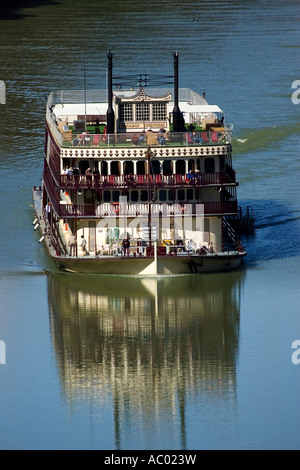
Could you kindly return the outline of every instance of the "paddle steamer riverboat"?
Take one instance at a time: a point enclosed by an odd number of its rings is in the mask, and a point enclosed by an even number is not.
[[[108,90],[89,90],[52,92],[47,100],[43,184],[33,189],[33,199],[36,216],[33,228],[41,230],[40,242],[45,244],[51,257],[59,268],[72,272],[113,274],[164,275],[228,270],[238,267],[246,253],[231,222],[238,217],[237,186],[236,175],[232,165],[231,125],[226,125],[223,111],[217,106],[208,104],[204,95],[178,86],[178,53],[174,53],[174,78],[171,88],[147,88],[148,76],[139,76],[137,86],[126,89],[113,85],[112,53],[108,53]]]

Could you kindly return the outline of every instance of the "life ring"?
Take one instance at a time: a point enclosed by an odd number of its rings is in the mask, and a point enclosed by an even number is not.
[[[118,215],[120,212],[120,206],[118,202],[116,202],[112,204],[112,209],[114,213]]]

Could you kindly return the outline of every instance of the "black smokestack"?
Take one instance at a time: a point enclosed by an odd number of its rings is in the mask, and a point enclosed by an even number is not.
[[[108,99],[107,120],[107,133],[109,134],[113,134],[114,132],[114,113],[112,105],[113,100],[112,83],[112,61],[113,55],[111,51],[110,50],[107,54],[108,62]]]
[[[179,55],[178,51],[173,53],[174,61],[174,98],[173,119],[173,131],[176,132],[180,132],[182,129],[182,125],[181,120],[182,122],[181,113],[179,107],[179,89],[178,68],[178,59]]]

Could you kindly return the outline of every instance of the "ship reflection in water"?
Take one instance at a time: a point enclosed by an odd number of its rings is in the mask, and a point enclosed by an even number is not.
[[[117,449],[126,448],[188,448],[187,436],[193,423],[198,422],[205,427],[201,414],[210,407],[214,416],[223,419],[235,412],[236,402],[236,367],[239,345],[240,297],[244,275],[243,271],[203,276],[181,276],[172,278],[146,279],[113,276],[49,275],[48,284],[52,337],[61,377],[62,387],[72,409],[79,403],[86,402],[96,407],[105,405],[111,408],[113,416],[113,446]]]

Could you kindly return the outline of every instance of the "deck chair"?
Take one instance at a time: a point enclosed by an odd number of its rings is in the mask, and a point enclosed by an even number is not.
[[[211,131],[211,138],[212,142],[218,142],[218,135],[217,131]]]
[[[143,184],[144,182],[144,175],[137,175],[137,183],[139,184]]]
[[[183,177],[184,176],[180,174],[176,174],[176,183],[179,184],[183,184],[184,182]]]
[[[100,142],[101,136],[100,134],[95,134],[93,137],[93,144],[94,146],[98,146]]]
[[[108,182],[110,185],[114,185],[115,181],[115,175],[109,175],[108,178]]]
[[[208,142],[210,142],[210,140],[209,140],[207,132],[201,132],[201,137],[203,140],[203,141],[207,143]]]
[[[185,142],[186,140],[188,144],[193,144],[194,142],[191,136],[191,133],[187,132],[189,133],[185,133]]]

